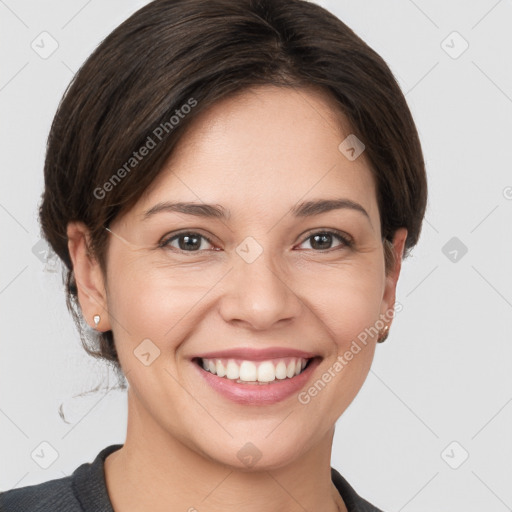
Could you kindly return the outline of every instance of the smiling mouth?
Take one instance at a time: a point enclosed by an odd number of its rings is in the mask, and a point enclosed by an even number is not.
[[[241,384],[268,385],[278,381],[290,380],[299,375],[308,367],[313,360],[322,358],[318,356],[310,358],[292,357],[274,358],[266,360],[257,361],[229,358],[215,358],[209,359],[196,357],[192,360],[203,370],[224,379]]]

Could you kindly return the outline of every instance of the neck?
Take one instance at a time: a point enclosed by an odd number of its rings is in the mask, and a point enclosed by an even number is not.
[[[156,512],[172,510],[222,512],[240,511],[255,512],[263,510],[270,512],[293,511],[344,512],[348,511],[331,479],[330,461],[334,427],[322,438],[321,442],[289,463],[276,468],[242,469],[220,463],[189,447],[186,439],[177,439],[161,428],[135,398],[129,387],[128,396],[129,417],[126,441],[122,448],[108,456],[105,461],[105,475],[108,492],[115,512],[136,512],[150,510]]]

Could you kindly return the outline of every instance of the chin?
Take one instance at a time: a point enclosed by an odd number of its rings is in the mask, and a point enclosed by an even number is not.
[[[202,454],[217,464],[221,464],[233,470],[244,472],[253,472],[273,470],[284,467],[291,463],[303,453],[298,447],[304,449],[307,443],[305,439],[296,439],[291,436],[276,433],[274,439],[267,438],[263,435],[250,438],[246,436],[236,437],[223,444],[214,441],[201,449]],[[282,442],[286,438],[286,443]]]

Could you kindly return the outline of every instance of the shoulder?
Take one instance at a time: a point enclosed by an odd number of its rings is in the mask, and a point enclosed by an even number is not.
[[[348,512],[383,512],[360,496],[343,476],[335,469],[331,467],[331,479],[342,497],[347,508]]]
[[[65,477],[51,480],[37,484],[8,490],[0,493],[0,512],[113,512],[107,491],[104,475],[104,460],[108,455],[123,446],[119,444],[108,446],[99,452],[93,462],[84,463],[75,469],[72,475]]]
[[[75,496],[72,489],[72,476],[68,476],[34,485],[13,489],[0,493],[0,510],[3,512],[46,512],[55,511],[82,512],[80,505]]]

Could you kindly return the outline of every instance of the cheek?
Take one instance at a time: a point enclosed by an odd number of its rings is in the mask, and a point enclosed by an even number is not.
[[[343,265],[336,268],[331,268],[327,271],[316,272],[315,280],[308,279],[303,281],[304,298],[308,300],[311,309],[336,341],[338,351],[344,350],[355,339],[378,320],[382,299],[384,278],[378,263],[367,258],[363,264]]]
[[[113,328],[119,351],[132,350],[145,339],[151,339],[167,357],[173,357],[173,351],[190,333],[200,316],[206,314],[217,284],[234,277],[226,275],[226,267],[214,261],[211,265],[199,264],[173,264],[160,257],[151,262],[145,257],[130,258],[125,256],[117,258],[109,278],[109,311],[112,315]],[[383,273],[377,255],[373,253],[347,259],[342,263],[322,264],[311,262],[288,274],[289,286],[301,301],[307,305],[306,312],[313,322],[317,321],[319,330],[336,342],[338,352],[345,351],[347,346],[378,319],[382,297]]]
[[[190,329],[191,320],[195,317],[206,294],[217,280],[207,272],[191,268],[180,270],[163,266],[148,266],[143,261],[119,264],[111,275],[108,299],[108,307],[112,317],[112,324],[119,352],[132,350],[145,339],[149,339],[156,344],[163,353],[171,355],[169,350],[183,338]]]

